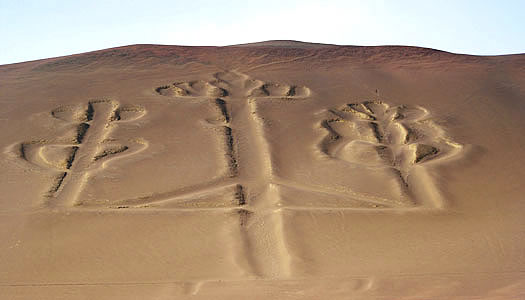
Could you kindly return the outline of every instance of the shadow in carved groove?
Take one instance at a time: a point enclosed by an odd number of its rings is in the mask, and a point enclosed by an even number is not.
[[[44,194],[44,204],[49,207],[60,207],[65,208],[82,205],[78,198],[88,180],[90,175],[101,170],[111,161],[137,153],[147,147],[147,142],[139,138],[125,141],[119,141],[109,136],[115,126],[124,122],[130,122],[140,118],[145,114],[145,110],[140,106],[121,106],[117,102],[109,100],[92,100],[85,105],[71,106],[61,106],[51,111],[51,116],[62,121],[64,127],[70,128],[64,136],[51,140],[38,140],[19,143],[12,149],[17,157],[33,165],[52,171],[55,175],[49,188]]]
[[[443,129],[431,120],[429,112],[422,107],[405,105],[393,106],[381,101],[366,101],[359,103],[350,103],[336,109],[328,110],[330,117],[322,121],[321,125],[328,133],[319,146],[322,152],[332,158],[365,168],[382,169],[390,170],[397,175],[400,187],[407,194],[411,193],[411,182],[409,176],[414,168],[433,162],[445,159],[457,154],[462,147],[448,138]]]
[[[322,202],[317,206],[283,206],[281,199],[285,192],[344,198],[349,209],[412,208],[418,203],[397,204],[389,200],[356,193],[348,189],[342,193],[323,186],[312,186],[291,181],[276,175],[271,147],[266,136],[265,122],[258,108],[258,101],[298,101],[307,99],[312,92],[307,87],[260,81],[235,71],[216,73],[211,81],[177,82],[154,89],[157,95],[183,101],[206,102],[216,108],[217,118],[205,120],[220,133],[227,168],[222,177],[180,189],[112,203],[117,207],[204,210],[220,210],[236,213],[242,247],[238,262],[242,269],[255,276],[281,277],[290,275],[291,257],[286,247],[282,209],[324,209]],[[442,128],[430,120],[428,111],[418,106],[394,106],[378,101],[365,101],[327,110],[328,116],[320,125],[327,133],[318,146],[322,153],[330,159],[367,168],[385,170],[396,174],[400,188],[409,196],[413,193],[415,184],[412,176],[417,168],[419,176],[425,176],[420,167],[456,155],[462,147],[447,138]],[[20,143],[11,150],[22,160],[56,172],[56,176],[45,195],[46,203],[49,207],[83,207],[79,197],[91,174],[102,170],[107,162],[134,154],[147,148],[147,142],[137,139],[122,142],[110,138],[110,133],[119,123],[136,121],[146,113],[141,106],[122,106],[111,100],[89,101],[86,106],[62,106],[51,111],[52,117],[62,120],[71,129],[65,137],[54,140],[38,140]],[[268,258],[255,257],[251,250],[260,249]],[[216,201],[222,197],[231,201]],[[329,207],[329,209],[344,209],[341,207]],[[266,240],[260,241],[259,236],[264,236]],[[241,140],[244,147],[238,147]]]
[[[294,101],[307,99],[311,92],[307,87],[265,82],[251,78],[244,74],[230,71],[214,74],[214,80],[208,82],[202,81],[178,82],[156,88],[155,91],[160,95],[183,101],[206,101],[215,106],[220,117],[215,120],[207,120],[212,124],[221,128],[224,138],[225,155],[229,165],[228,180],[222,179],[167,193],[159,194],[141,203],[131,202],[139,206],[145,204],[155,206],[173,202],[181,202],[188,203],[188,199],[204,191],[219,190],[221,186],[228,187],[236,183],[246,190],[261,193],[266,189],[277,190],[276,195],[285,190],[309,192],[348,198],[346,208],[391,208],[440,207],[439,201],[416,201],[411,188],[415,174],[414,170],[418,169],[419,177],[428,177],[420,167],[432,161],[438,161],[457,154],[461,146],[447,138],[442,128],[430,120],[429,112],[422,107],[405,105],[395,106],[379,101],[367,101],[345,105],[339,108],[329,109],[329,117],[320,124],[328,133],[319,146],[322,152],[329,157],[366,168],[387,170],[395,175],[399,183],[399,188],[409,200],[404,202],[390,200],[362,194],[349,190],[340,193],[322,186],[307,186],[281,178],[274,173],[272,154],[265,135],[264,121],[257,107],[257,101]],[[249,157],[246,153],[241,161],[258,161],[260,167],[251,169],[249,173],[241,171],[243,167],[239,165],[239,156],[243,156],[237,146],[239,136],[247,143],[259,147]],[[244,176],[258,177],[258,184],[244,182]],[[268,205],[279,204],[278,200],[269,200]],[[240,123],[247,128],[242,128],[235,125]],[[322,208],[324,203],[319,203],[318,208]]]
[[[205,101],[216,108],[217,118],[205,120],[213,126],[222,138],[222,147],[227,168],[222,177],[188,187],[144,197],[113,202],[115,206],[131,208],[151,207],[181,209],[201,209],[234,208],[250,204],[251,195],[274,194],[266,203],[257,203],[263,207],[284,207],[279,200],[283,191],[315,193],[348,198],[346,208],[393,208],[421,206],[423,202],[398,203],[349,191],[339,192],[321,186],[310,186],[290,181],[275,174],[272,153],[266,135],[264,121],[258,110],[257,101],[295,101],[307,99],[311,92],[307,87],[259,81],[237,71],[216,73],[211,81],[178,82],[154,89],[159,95],[183,101]],[[365,168],[387,170],[396,176],[400,190],[412,197],[416,169],[423,170],[426,164],[443,160],[458,153],[462,146],[448,139],[443,129],[431,121],[428,111],[421,107],[404,105],[392,106],[382,101],[365,101],[360,103],[353,103],[328,110],[328,117],[320,123],[327,133],[319,145],[321,152],[330,158]],[[45,194],[46,204],[51,207],[69,207],[82,205],[79,196],[91,174],[100,170],[111,160],[128,156],[146,148],[148,144],[139,138],[123,142],[109,138],[112,129],[120,123],[137,120],[145,114],[144,108],[137,106],[122,106],[112,100],[93,100],[82,106],[61,106],[51,111],[51,116],[63,121],[70,129],[65,137],[52,140],[35,140],[18,144],[12,150],[21,159],[55,172],[54,178]],[[217,195],[235,200],[227,202],[216,203]],[[241,139],[252,151],[237,146]],[[250,161],[250,169],[240,165],[240,161]],[[316,208],[323,208],[322,202]]]
[[[154,89],[159,95],[183,101],[207,101],[216,107],[219,118],[208,122],[223,129],[225,155],[229,168],[225,178],[176,191],[160,194],[136,204],[138,208],[144,204],[161,207],[175,203],[178,208],[191,208],[192,200],[208,192],[217,193],[228,189],[237,204],[235,210],[238,214],[241,240],[245,251],[239,255],[250,260],[241,267],[249,273],[262,276],[286,276],[290,274],[291,257],[286,248],[283,217],[280,208],[301,209],[324,209],[323,202],[316,206],[300,206],[286,207],[281,200],[283,193],[290,191],[297,195],[305,193],[346,199],[346,209],[413,208],[424,203],[401,203],[350,191],[338,192],[327,187],[306,185],[281,178],[276,174],[270,145],[266,136],[264,119],[260,114],[257,103],[261,101],[294,101],[307,99],[311,92],[307,87],[262,82],[237,72],[216,73],[212,81],[178,82]],[[426,110],[417,106],[393,106],[377,101],[367,101],[328,110],[329,117],[320,123],[327,133],[319,145],[322,153],[332,159],[367,168],[384,169],[396,174],[400,188],[409,196],[413,195],[411,175],[417,167],[452,156],[462,147],[448,139],[441,128],[431,121]],[[251,250],[264,248],[269,258],[251,257]],[[258,236],[267,236],[269,245],[259,245]],[[250,170],[238,162],[249,162]],[[275,261],[275,266],[264,265],[270,261]],[[417,176],[427,176],[420,169]],[[241,140],[244,147],[237,147]],[[332,210],[343,207],[327,207]],[[426,205],[430,207],[439,207],[439,205]],[[215,209],[210,203],[208,208]],[[261,235],[256,234],[262,229]]]

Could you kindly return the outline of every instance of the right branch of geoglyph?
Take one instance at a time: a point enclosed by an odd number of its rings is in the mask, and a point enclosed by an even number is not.
[[[455,154],[462,146],[447,138],[443,129],[429,118],[429,112],[422,107],[405,105],[393,106],[380,101],[364,101],[366,102],[347,104],[339,108],[328,110],[333,118],[324,120],[321,125],[330,133],[323,140],[320,146],[322,152],[332,157],[354,164],[370,168],[388,168],[398,173],[401,185],[408,188],[410,171],[414,166],[424,164],[433,161],[442,160]]]

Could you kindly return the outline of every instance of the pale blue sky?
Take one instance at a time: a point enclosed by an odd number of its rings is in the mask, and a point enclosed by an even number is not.
[[[484,55],[518,53],[525,53],[525,1],[471,1],[463,0],[418,1],[414,0],[328,1],[286,1],[282,0],[236,1],[208,1],[204,0],[164,1],[159,0],[135,1],[93,0],[89,1],[29,0],[0,0],[0,64],[5,64],[71,54],[125,45],[142,43],[184,45],[227,45],[277,39],[285,39],[346,45],[411,45],[435,48],[452,52]]]

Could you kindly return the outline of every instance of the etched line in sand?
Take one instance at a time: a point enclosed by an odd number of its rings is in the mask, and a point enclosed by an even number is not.
[[[242,206],[246,204],[246,200],[242,185],[238,184],[236,186],[235,197],[236,201],[237,199],[237,204],[240,206]]]
[[[65,136],[54,140],[39,140],[19,143],[19,148],[18,158],[47,170],[58,172],[51,181],[50,187],[44,195],[44,204],[51,208],[57,207],[66,208],[80,205],[79,196],[88,180],[90,175],[103,169],[109,161],[137,153],[147,147],[147,143],[139,138],[123,144],[113,139],[108,138],[116,124],[132,121],[142,117],[145,113],[144,107],[136,106],[121,106],[117,102],[109,100],[91,100],[84,106],[61,106],[51,111],[51,116],[65,122],[64,127],[73,128],[66,132]]]
[[[426,182],[427,189],[433,189],[425,195],[416,195],[412,186],[424,177],[426,181],[430,180],[428,175],[423,175],[425,164],[440,161],[445,161],[459,152],[463,147],[449,139],[442,128],[430,119],[430,113],[422,107],[405,105],[393,106],[381,101],[365,101],[360,103],[351,103],[338,108],[328,110],[330,118],[323,120],[321,125],[328,133],[319,145],[320,151],[329,157],[366,168],[388,171],[396,174],[400,187],[406,195],[407,201],[401,204],[406,207],[417,206],[443,207],[442,199],[435,199],[438,194],[432,183]],[[414,173],[414,169],[419,169],[417,177]]]
[[[367,209],[401,209],[425,207],[440,207],[442,202],[424,169],[418,168],[429,162],[442,161],[458,152],[462,147],[448,139],[441,128],[429,120],[429,112],[418,106],[392,106],[379,101],[367,101],[329,110],[329,117],[320,124],[329,133],[319,144],[320,151],[329,158],[339,160],[366,168],[388,173],[388,177],[396,178],[401,195],[399,199],[392,199],[356,192],[349,187],[339,188],[321,184],[302,184],[278,177],[275,166],[264,117],[260,114],[257,103],[262,100],[273,101],[289,101],[305,99],[312,94],[308,87],[260,81],[235,71],[215,73],[214,79],[206,83],[200,82],[179,83],[157,88],[156,92],[160,95],[180,100],[209,98],[218,110],[218,118],[210,123],[223,127],[222,133],[225,141],[225,156],[231,171],[227,176],[230,180],[218,180],[209,185],[201,185],[204,191],[220,190],[224,186],[237,182],[243,196],[237,205],[247,207],[239,210],[239,226],[250,230],[241,229],[241,240],[247,252],[239,263],[245,270],[250,269],[256,276],[281,277],[289,275],[291,257],[287,250],[284,231],[283,209],[309,210],[341,210],[353,209],[360,211]],[[281,202],[282,197],[289,198],[298,193],[310,193],[330,203],[304,204],[296,200]],[[258,257],[250,256],[252,251],[265,253],[271,256],[270,265],[259,264]],[[162,202],[179,201],[191,202],[192,193],[181,197],[163,198]],[[254,231],[268,237],[267,241],[257,241]]]
[[[240,269],[255,277],[282,278],[291,275],[291,256],[286,245],[284,210],[357,209],[402,209],[424,206],[439,207],[441,201],[430,177],[425,170],[425,165],[446,160],[461,150],[461,146],[447,138],[442,128],[430,121],[428,111],[418,106],[391,106],[381,101],[369,101],[347,105],[328,111],[329,116],[320,124],[328,133],[318,146],[322,153],[330,159],[360,166],[367,169],[384,170],[397,176],[399,186],[406,195],[406,201],[396,201],[355,192],[349,188],[338,189],[321,184],[301,184],[278,176],[272,153],[267,124],[258,104],[262,101],[294,101],[306,99],[312,94],[309,88],[298,85],[260,81],[234,71],[216,73],[211,81],[178,82],[153,89],[158,95],[179,101],[205,101],[216,109],[216,119],[206,120],[217,133],[227,167],[222,177],[163,193],[153,193],[136,198],[112,202],[110,206],[103,204],[88,205],[78,200],[92,173],[102,170],[108,161],[134,154],[146,148],[148,143],[138,140],[123,144],[108,137],[119,122],[130,122],[140,118],[146,113],[141,106],[121,106],[117,102],[106,100],[90,101],[84,106],[62,106],[51,111],[51,116],[61,120],[70,127],[65,137],[54,140],[36,140],[19,144],[13,149],[19,159],[56,171],[46,194],[48,207],[77,208],[94,208],[150,208],[182,210],[195,212],[211,210],[236,214],[235,232],[239,233],[240,247],[235,257]],[[315,203],[306,205],[300,201],[293,201],[287,207],[282,200],[300,193],[309,193],[324,199],[333,199],[330,207]],[[420,200],[430,194],[433,201]]]
[[[271,276],[281,277],[289,274],[290,266],[282,229],[281,211],[271,211],[274,204],[278,202],[278,194],[267,193],[273,179],[274,169],[271,154],[271,150],[266,137],[263,118],[259,114],[257,104],[258,100],[275,101],[293,101],[307,98],[311,92],[307,87],[262,81],[251,78],[245,74],[233,71],[215,73],[214,79],[208,82],[196,81],[183,83],[179,82],[169,85],[159,87],[155,89],[157,94],[175,99],[196,101],[208,98],[217,109],[218,118],[207,122],[223,129],[217,131],[223,134],[225,142],[225,158],[230,171],[224,176],[232,180],[217,180],[201,186],[207,190],[225,191],[223,187],[237,181],[235,196],[239,207],[248,207],[238,210],[241,242],[245,252],[239,255],[238,261],[240,268],[253,275],[266,277]],[[164,203],[175,202],[188,205],[193,194],[187,194],[174,197],[165,194],[166,198],[156,200]],[[263,235],[267,237],[264,241],[257,241],[257,235],[251,232],[256,229],[265,231]],[[270,256],[267,260],[253,255],[253,252]],[[267,224],[269,210],[274,215]],[[266,265],[261,261],[272,261],[271,265]]]
[[[277,100],[293,100],[307,98],[311,93],[308,87],[261,81],[251,78],[247,75],[234,71],[227,71],[214,74],[213,79],[207,82],[200,80],[185,82],[177,82],[155,88],[155,92],[162,96],[180,100],[201,101],[207,98],[213,106],[217,108],[217,119],[207,119],[208,123],[217,127],[216,132],[223,136],[225,158],[228,169],[224,177],[237,179],[243,187],[248,186],[251,193],[258,193],[268,185],[272,177],[273,171],[269,146],[266,141],[262,119],[259,115],[256,103],[258,99]],[[206,185],[208,189],[213,189],[230,184],[229,181],[220,181],[213,180],[214,184]],[[173,197],[173,201],[181,201],[181,197]],[[169,197],[161,201],[169,201]],[[177,195],[175,190],[172,194]],[[168,192],[165,196],[170,197]]]

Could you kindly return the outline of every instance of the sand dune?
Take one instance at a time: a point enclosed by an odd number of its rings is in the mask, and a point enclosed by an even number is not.
[[[0,225],[0,299],[352,299],[514,299],[525,297],[524,178],[525,137],[525,55],[483,57],[453,54],[430,49],[397,46],[365,47],[312,44],[289,41],[271,41],[224,47],[198,47],[135,45],[0,67],[1,138]]]

